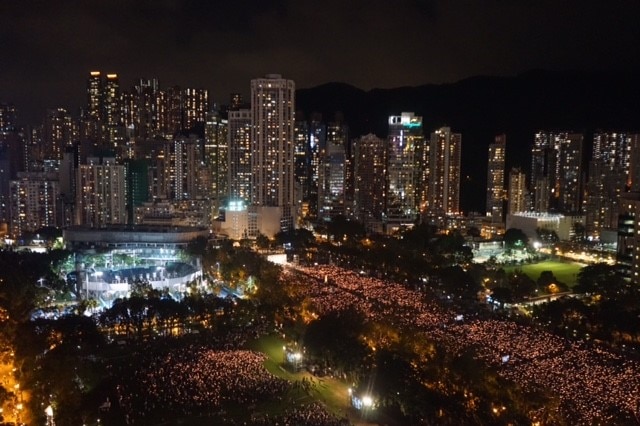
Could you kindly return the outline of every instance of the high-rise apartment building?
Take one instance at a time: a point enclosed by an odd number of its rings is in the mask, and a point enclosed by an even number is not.
[[[183,200],[203,198],[208,189],[207,181],[203,178],[206,174],[203,151],[204,145],[204,141],[193,136],[176,138],[165,151],[170,153],[171,169],[174,172],[170,174],[171,183],[170,186],[173,200]]]
[[[38,156],[41,160],[46,159],[60,160],[66,147],[71,145],[73,136],[72,121],[71,115],[63,108],[51,109],[47,111],[43,125],[42,138],[43,139],[42,154]]]
[[[422,184],[421,179],[419,155],[422,151],[421,147],[424,143],[422,123],[422,117],[415,116],[413,112],[404,112],[398,116],[390,116],[388,121],[389,127],[387,146],[387,170],[385,218],[389,231],[398,229],[404,226],[412,226],[416,222],[420,210],[418,189]]]
[[[91,71],[87,84],[87,117],[91,120],[97,123],[101,122],[102,118],[102,100],[103,102],[102,77],[100,71]]]
[[[357,220],[361,221],[369,229],[381,230],[385,203],[386,147],[385,141],[372,134],[368,134],[357,139],[353,142],[354,162],[354,214]]]
[[[118,148],[124,141],[124,128],[122,118],[122,100],[120,92],[120,86],[117,74],[107,74],[104,86],[104,92],[102,97],[103,103],[102,107],[103,111],[102,115],[103,119],[103,133],[109,147],[114,148]]]
[[[61,225],[61,217],[58,178],[58,174],[54,172],[18,172],[17,179],[10,181],[10,189],[11,197],[10,212],[11,236],[18,237],[27,232],[32,232],[44,227],[56,227]]]
[[[594,134],[592,159],[589,163],[589,180],[587,184],[585,209],[587,233],[591,236],[597,238],[604,229],[616,229],[618,224],[619,208],[619,200],[621,195],[632,188],[633,174],[633,159],[638,146],[634,143],[639,139],[639,135],[613,132],[609,133],[598,132]]]
[[[216,215],[219,209],[223,206],[223,202],[227,199],[229,191],[228,163],[229,159],[228,130],[228,120],[224,119],[216,112],[211,112],[207,114],[207,120],[205,124],[205,136],[204,153],[205,161],[211,180],[211,184],[209,190],[209,195],[213,202],[213,209]]]
[[[535,136],[534,145],[532,150],[531,191],[534,196],[534,211],[541,212],[547,212],[551,210],[572,214],[579,213],[582,208],[582,162],[583,134],[564,132],[555,133],[551,132],[538,132]]]
[[[622,273],[635,284],[640,284],[640,192],[623,193],[620,197],[620,207],[618,219],[617,252],[617,266]]]
[[[149,162],[147,159],[128,159],[124,161],[125,179],[126,206],[127,212],[127,223],[131,224],[135,223],[135,213],[137,208],[149,201],[149,172],[148,168]]]
[[[294,177],[296,185],[296,191],[300,193],[295,195],[301,205],[298,207],[305,211],[309,211],[308,206],[310,199],[311,162],[309,140],[310,136],[309,129],[309,123],[305,120],[298,119],[295,123],[294,128]]]
[[[526,202],[526,197],[527,193],[526,186],[526,175],[518,168],[514,168],[509,172],[508,193],[508,214],[514,215],[513,214],[527,211]]]
[[[251,150],[251,132],[252,127],[251,110],[247,109],[239,109],[237,110],[230,110],[228,114],[228,169],[229,201],[237,202],[240,201],[247,205],[251,202],[251,185],[252,173]]]
[[[495,137],[495,142],[489,145],[486,206],[486,214],[491,217],[493,222],[499,222],[503,221],[504,189],[505,161],[506,151],[506,135],[502,134]]]
[[[450,128],[444,126],[430,135],[429,164],[427,214],[437,216],[457,214],[460,210],[461,157],[461,135],[457,133],[452,133]]]
[[[276,215],[280,215],[280,229],[285,230],[295,227],[294,149],[294,107],[295,85],[293,81],[284,79],[279,74],[271,74],[263,78],[251,80],[252,142],[252,204],[259,208],[269,207],[278,209]]]
[[[127,219],[125,184],[125,169],[123,165],[117,165],[114,158],[98,158],[92,157],[87,159],[87,163],[79,166],[78,171],[76,201],[77,224],[99,228],[111,224],[125,224]]]
[[[158,102],[159,84],[157,79],[145,79],[141,78],[136,81],[133,90],[133,109],[132,113],[133,121],[130,125],[133,129],[133,135],[142,138],[150,138],[157,134],[162,133],[161,122],[158,112]]]
[[[340,215],[345,215],[345,188],[347,165],[347,160],[346,147],[348,143],[348,129],[346,125],[335,121],[327,126],[327,133],[326,148],[321,152],[318,181],[318,218],[321,220],[329,221],[334,217]]]
[[[560,142],[560,156],[558,181],[556,187],[555,197],[557,201],[558,210],[564,213],[573,214],[582,213],[583,208],[582,204],[583,200],[582,164],[583,148],[583,135],[572,133],[566,135]]]
[[[209,111],[209,93],[207,89],[197,88],[186,88],[183,92],[184,129],[191,129],[199,125],[203,125],[206,120],[206,116]]]
[[[0,134],[11,131],[16,129],[17,125],[17,110],[13,104],[4,103],[0,103]]]

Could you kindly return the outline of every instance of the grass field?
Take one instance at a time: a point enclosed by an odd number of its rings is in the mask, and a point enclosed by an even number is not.
[[[281,367],[283,355],[283,346],[285,342],[277,336],[269,335],[260,338],[251,342],[247,345],[249,349],[261,352],[267,355],[268,359],[265,363],[265,368],[273,374],[284,379],[293,381],[300,380],[304,377],[308,379],[312,376],[305,371],[294,373],[289,372]],[[349,415],[349,405],[348,386],[340,380],[327,377],[315,379],[316,385],[312,393],[313,398],[323,403],[329,411],[340,417]],[[303,398],[300,402],[304,403],[310,401]]]
[[[522,270],[527,275],[535,282],[543,271],[552,271],[556,278],[561,282],[566,284],[570,287],[573,287],[577,281],[577,276],[580,270],[584,265],[579,263],[559,261],[555,260],[548,260],[538,263],[525,265],[504,267],[505,272],[510,273],[518,269]]]

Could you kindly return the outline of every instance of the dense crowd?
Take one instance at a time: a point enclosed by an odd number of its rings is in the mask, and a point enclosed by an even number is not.
[[[271,416],[267,415],[263,416],[254,416],[251,420],[251,425],[256,426],[271,426],[275,425],[288,426],[345,426],[350,424],[348,420],[344,418],[338,418],[326,411],[320,403],[313,403],[304,406],[288,410],[282,415]]]
[[[229,408],[240,407],[248,413],[260,402],[271,400],[281,401],[288,391],[303,386],[303,381],[289,382],[273,375],[264,368],[265,355],[257,352],[237,349],[244,346],[247,341],[268,333],[268,325],[262,324],[246,329],[207,337],[206,342],[167,342],[164,346],[158,342],[151,343],[126,364],[119,367],[118,371],[113,371],[116,382],[116,398],[118,410],[126,424],[149,424],[153,422],[174,421],[178,418],[194,416],[215,417],[220,424],[231,425],[246,425],[246,419],[241,419],[229,412]],[[276,416],[251,416],[250,424],[261,424],[338,426],[345,424],[345,419],[339,419],[328,413],[322,405],[316,403],[297,407]]]
[[[185,416],[219,412],[226,404],[233,403],[249,406],[262,400],[280,397],[290,386],[289,382],[271,375],[264,367],[265,355],[256,352],[239,350],[221,351],[192,347],[186,347],[166,354],[161,357],[151,355],[144,360],[145,364],[124,384],[118,386],[118,403],[123,410],[128,423],[138,423],[142,420],[169,414],[173,418],[177,416]]]
[[[423,294],[407,288],[400,284],[364,276],[331,265],[300,269],[317,283],[308,289],[308,293],[318,314],[351,308],[357,309],[372,320],[389,322],[399,327],[412,327],[455,354],[472,349],[478,358],[496,369],[499,374],[524,388],[545,390],[558,397],[560,414],[573,424],[609,424],[622,421],[637,421],[640,414],[640,363],[627,359],[588,342],[574,342],[535,328],[495,319],[459,318],[456,313],[441,306]]]

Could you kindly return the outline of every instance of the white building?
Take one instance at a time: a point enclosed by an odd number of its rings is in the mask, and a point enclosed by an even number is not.
[[[538,239],[536,230],[539,228],[555,232],[561,241],[565,241],[570,240],[574,232],[574,227],[576,223],[584,224],[585,216],[567,216],[560,214],[539,213],[527,212],[514,213],[507,216],[506,229],[516,228],[522,230],[530,240],[534,240]]]

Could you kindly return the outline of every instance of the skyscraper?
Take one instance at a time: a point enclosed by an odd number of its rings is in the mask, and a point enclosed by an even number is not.
[[[87,159],[87,164],[80,165],[78,171],[78,180],[76,197],[77,201],[76,215],[78,215],[77,224],[85,225],[99,228],[109,224],[123,224],[127,222],[125,183],[125,171],[123,165],[117,165],[114,158],[92,158]]]
[[[206,115],[209,111],[209,94],[207,89],[197,88],[199,89],[192,88],[188,88],[183,91],[184,129],[191,129],[199,125],[203,125],[206,120]]]
[[[346,147],[348,142],[348,130],[345,124],[334,122],[327,125],[327,136],[326,147],[321,153],[319,169],[318,184],[318,218],[321,220],[330,220],[334,217],[340,215],[345,215],[345,188],[347,165]]]
[[[246,206],[251,200],[251,180],[252,176],[251,145],[251,110],[247,109],[229,110],[228,121],[228,183],[229,201],[237,202],[242,201]]]
[[[43,152],[40,159],[47,159],[60,160],[66,147],[72,143],[72,119],[69,113],[64,108],[48,109],[43,126]]]
[[[0,134],[11,131],[15,129],[17,125],[17,112],[15,106],[12,104],[4,103],[0,103]]]
[[[382,216],[384,212],[385,200],[385,192],[386,158],[385,141],[372,134],[368,134],[357,139],[353,142],[354,158],[354,214],[357,220],[361,221],[367,228],[378,231],[382,229]]]
[[[229,187],[228,164],[229,159],[227,131],[228,133],[228,120],[223,119],[217,112],[211,112],[207,114],[207,120],[205,126],[205,140],[204,151],[205,163],[208,169],[211,179],[210,195],[213,202],[213,208],[216,215],[218,211],[222,206],[224,200],[228,197]]]
[[[19,172],[16,179],[10,182],[11,203],[10,207],[11,217],[11,233],[15,238],[27,232],[32,232],[44,227],[53,227],[60,226],[61,216],[60,207],[58,174],[54,172]]]
[[[89,119],[98,123],[102,120],[102,101],[103,97],[101,71],[91,71],[87,84],[87,115]]]
[[[505,161],[506,149],[506,135],[502,134],[495,137],[495,142],[489,145],[487,183],[486,214],[491,217],[493,222],[501,222],[503,218],[504,188]]]
[[[432,215],[444,215],[457,214],[460,209],[461,158],[461,135],[457,133],[452,133],[450,128],[444,126],[431,134],[429,154],[429,164],[428,199],[427,214]]]
[[[534,210],[538,212],[546,212],[550,210],[555,210],[565,213],[577,213],[581,211],[582,205],[582,155],[583,135],[575,133],[563,132],[556,133],[543,131],[536,133],[532,151],[531,190],[534,196]]]
[[[418,217],[419,210],[418,195],[418,189],[420,185],[420,165],[416,153],[421,152],[420,145],[424,144],[424,138],[422,128],[422,117],[415,116],[413,112],[404,112],[399,116],[389,116],[389,131],[387,143],[387,180],[385,218],[388,225],[388,231],[397,229],[403,226],[412,226]]]
[[[620,200],[620,209],[618,218],[617,237],[617,258],[616,262],[620,271],[635,284],[640,284],[640,192],[630,192],[621,195]]]
[[[637,140],[638,135],[614,132],[608,133],[594,133],[592,159],[589,163],[589,180],[587,185],[585,209],[587,233],[591,236],[598,238],[603,229],[615,229],[618,223],[619,207],[619,200],[621,195],[631,188],[633,169],[634,139]]]
[[[103,100],[103,120],[104,134],[111,148],[117,148],[124,140],[124,130],[122,116],[122,101],[120,91],[119,80],[117,74],[107,74],[104,87]]]
[[[565,135],[560,141],[560,152],[559,173],[557,179],[556,191],[555,195],[558,200],[557,204],[558,210],[565,213],[574,214],[581,213],[583,208],[582,203],[583,199],[582,164],[583,134],[570,133]]]
[[[508,214],[513,214],[526,211],[526,206],[525,202],[526,198],[526,175],[518,168],[512,168],[509,174],[508,191]]]
[[[295,227],[294,152],[294,105],[295,85],[293,81],[284,79],[279,74],[270,74],[263,78],[251,80],[252,136],[252,205],[259,207],[276,207],[280,218],[280,229],[285,230]]]

